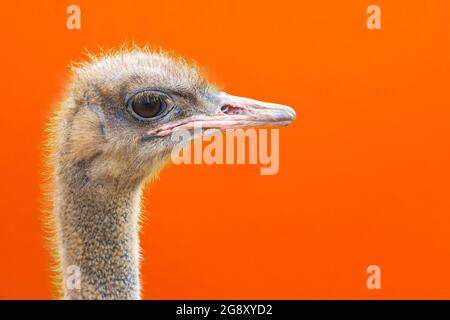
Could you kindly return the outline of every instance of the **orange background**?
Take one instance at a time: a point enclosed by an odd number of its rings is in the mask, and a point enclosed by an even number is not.
[[[68,63],[84,58],[83,50],[115,46],[127,41],[162,46],[199,62],[206,70],[211,79],[230,93],[292,105],[299,117],[291,127],[280,130],[280,172],[274,176],[260,176],[258,166],[226,165],[169,166],[149,189],[146,198],[147,216],[142,237],[144,256],[142,271],[144,298],[237,298],[291,299],[312,298],[450,298],[450,197],[449,193],[450,161],[450,1],[361,1],[122,1],[66,1],[13,1],[2,3],[0,14],[1,57],[0,162],[0,298],[51,298],[49,258],[45,249],[40,218],[40,183],[43,131],[52,106],[59,100],[68,77]],[[366,29],[366,7],[376,3],[382,7],[382,31]],[[82,30],[66,30],[66,6],[76,3],[81,7]],[[378,264],[382,272],[382,290],[366,289],[366,266]]]

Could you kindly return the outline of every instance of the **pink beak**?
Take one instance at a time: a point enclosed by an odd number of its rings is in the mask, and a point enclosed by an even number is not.
[[[220,106],[217,113],[212,115],[200,115],[168,123],[147,132],[147,135],[158,136],[165,136],[177,131],[184,130],[190,130],[195,128],[224,130],[234,128],[248,128],[266,126],[288,126],[296,117],[296,112],[290,107],[283,105],[265,102],[242,97],[234,96],[222,92],[217,96]]]

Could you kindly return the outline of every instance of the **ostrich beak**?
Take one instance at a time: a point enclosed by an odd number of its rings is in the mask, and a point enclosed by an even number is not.
[[[205,129],[208,133],[215,129],[222,130],[240,128],[249,128],[265,126],[277,127],[289,125],[296,117],[295,111],[290,107],[283,105],[265,102],[231,95],[221,92],[212,100],[217,101],[218,106],[217,111],[210,115],[203,115],[195,116],[166,124],[162,126],[147,132],[147,135],[158,136],[165,136],[177,131],[184,130],[189,130],[199,128]]]

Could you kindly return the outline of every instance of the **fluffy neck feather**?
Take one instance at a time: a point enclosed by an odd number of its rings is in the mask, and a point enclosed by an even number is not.
[[[130,187],[111,182],[98,184],[88,180],[77,174],[66,173],[57,175],[55,182],[56,186],[54,198],[54,210],[59,251],[63,276],[64,298],[69,299],[140,299],[138,218],[140,210],[141,187]],[[77,267],[80,271],[79,288],[75,288],[77,283],[75,278]]]

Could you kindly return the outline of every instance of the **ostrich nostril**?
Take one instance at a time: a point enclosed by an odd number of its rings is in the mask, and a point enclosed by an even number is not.
[[[225,105],[221,107],[221,111],[225,114],[230,115],[238,115],[242,113],[243,109],[244,108],[229,105]]]

